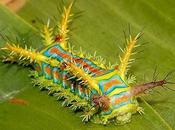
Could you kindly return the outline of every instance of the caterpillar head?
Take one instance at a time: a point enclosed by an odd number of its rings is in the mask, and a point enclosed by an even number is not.
[[[131,87],[124,81],[116,70],[111,70],[111,71],[101,76],[95,78],[96,81],[99,88],[99,89],[97,94],[97,91],[91,91],[95,93],[93,93],[92,100],[95,105],[101,108],[101,114],[104,122],[102,123],[106,124],[109,120],[116,119],[118,123],[125,123],[129,121],[130,121],[131,115],[131,114],[136,112],[139,109],[138,104],[135,98],[129,94]]]

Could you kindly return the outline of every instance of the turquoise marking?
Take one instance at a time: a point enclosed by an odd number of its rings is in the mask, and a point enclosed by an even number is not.
[[[120,77],[121,76],[115,75],[113,76],[108,79],[104,80],[100,80],[98,84],[100,88],[104,95],[105,94],[106,95],[110,93],[117,88],[127,88],[128,86],[124,83]],[[115,84],[110,87],[107,91],[104,90],[105,86],[105,84],[111,81],[112,80],[117,80],[121,82],[123,84]]]
[[[112,101],[115,100],[115,99],[120,97],[126,94],[126,91],[122,91],[124,92],[121,92],[112,96],[111,99],[112,97]]]
[[[112,107],[113,108],[115,109],[128,104],[131,104],[131,101],[130,100],[122,102],[119,104],[115,104],[116,99],[121,97],[125,95],[126,93],[126,91],[125,91],[123,92],[122,92],[118,94],[116,94],[111,97],[111,101]]]
[[[95,64],[87,59],[83,59],[83,62],[87,63],[88,65],[96,69],[99,69],[99,71],[105,71],[105,69],[99,67]],[[88,74],[91,74],[92,77],[96,76],[97,74],[89,71]],[[76,63],[76,66],[81,67],[83,65],[80,63]],[[87,68],[83,68],[86,73],[88,69]]]
[[[103,74],[97,75],[94,77],[99,77],[105,75],[106,75],[116,70],[114,69],[112,69],[107,71]]]
[[[122,96],[126,94],[126,91],[125,91],[123,92],[122,92],[118,94],[113,95],[111,98],[111,105],[112,105],[110,109],[106,112],[104,112],[103,110],[102,115],[109,115],[113,112],[112,111],[120,107],[124,106],[128,104],[132,104],[131,103],[130,99],[129,101],[120,102],[122,103],[116,105],[115,102],[116,99],[121,97]]]
[[[44,75],[45,78],[50,80],[51,78],[52,80],[51,73],[50,74],[49,76],[46,71],[44,69],[45,67],[49,67],[52,72],[52,69],[49,64],[47,64],[43,62],[42,63],[42,71]]]
[[[40,65],[36,63],[34,64],[34,68],[40,68],[41,70],[41,72],[39,72],[35,69],[38,73],[38,76],[42,76],[43,74],[42,67],[40,67]]]
[[[66,80],[67,79],[64,79],[67,74],[67,71],[62,71],[62,87],[66,89],[68,88],[68,84]]]
[[[61,62],[63,61],[63,56],[62,58],[61,56],[56,54],[57,53],[50,54],[49,51],[53,48],[57,48],[60,53],[61,51],[61,53],[69,55],[70,57],[77,58],[81,58],[77,56],[65,51],[60,45],[56,44],[46,50],[43,54],[48,57],[51,57],[56,59]],[[87,59],[81,59],[90,66],[94,68],[100,69],[98,70],[100,71],[105,71],[105,69],[99,67],[95,64],[89,60]],[[64,58],[64,60],[69,61],[67,62],[71,62],[70,59],[66,58]],[[76,66],[80,67],[81,65],[81,63],[76,63]],[[97,74],[96,73],[92,73],[92,77],[96,76]],[[84,71],[86,71],[86,68],[84,68]]]
[[[89,93],[85,93],[88,92],[86,90],[88,89],[87,86],[84,86],[84,96],[88,99],[91,97],[87,94]]]
[[[70,90],[73,94],[75,92],[74,87],[74,86],[75,85],[71,84]]]
[[[91,89],[90,92],[90,99],[92,99],[92,97],[95,93],[96,96],[100,96],[96,89]]]
[[[57,44],[54,45],[46,50],[43,54],[48,57],[52,57],[57,59],[59,61],[63,61],[63,58],[60,56],[54,53],[55,54],[50,54],[49,51],[53,48],[57,48],[58,50],[59,51],[64,54],[66,54],[72,57],[73,57],[71,53],[64,51],[64,49],[60,46]],[[71,61],[69,59],[65,58],[64,59],[64,60]]]
[[[131,103],[130,99],[129,101],[123,102],[117,105],[113,106],[114,109],[116,109],[122,106],[129,104],[131,104]]]
[[[112,112],[111,108],[110,110],[106,112],[104,112],[100,113],[104,116],[104,115],[108,115],[112,113]]]
[[[81,92],[79,88],[80,86],[78,84],[78,95],[83,98],[85,96],[84,92],[84,88],[83,87],[83,92]]]
[[[53,82],[59,84],[61,83],[61,79],[57,79],[54,75],[55,70],[59,75],[62,75],[60,73],[60,69],[56,67],[55,66],[52,70]],[[60,77],[61,77],[62,76],[60,76]]]
[[[95,64],[87,59],[83,59],[84,61],[85,62],[94,68],[102,69],[99,67]]]

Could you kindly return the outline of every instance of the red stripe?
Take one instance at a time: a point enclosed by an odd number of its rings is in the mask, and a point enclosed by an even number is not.
[[[77,63],[82,64],[83,68],[89,69],[91,72],[98,74],[102,74],[105,73],[99,70],[101,69],[95,68],[91,66],[85,62],[84,63],[83,59],[79,58],[74,58],[76,59],[72,59]]]
[[[110,88],[112,88],[110,87],[116,84],[121,84],[121,82],[115,79],[116,80],[112,80],[108,82],[103,86],[105,86],[104,89],[106,91]]]
[[[73,60],[77,63],[82,64],[83,68],[89,69],[91,73],[92,72],[98,74],[104,74],[104,72],[103,72],[99,69],[95,68],[91,66],[85,62],[84,62],[82,58],[73,58]],[[71,60],[71,56],[67,54],[61,53],[58,48],[51,48],[49,51],[49,53],[55,53],[63,58],[67,58],[67,59]]]
[[[70,61],[71,57],[71,56],[67,54],[61,53],[58,48],[51,48],[49,51],[49,53],[55,53],[63,58],[68,58]]]
[[[51,74],[51,70],[49,66],[46,66],[45,65],[44,70],[47,74],[49,77]]]

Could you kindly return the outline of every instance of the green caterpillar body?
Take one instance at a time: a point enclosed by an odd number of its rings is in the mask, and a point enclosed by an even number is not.
[[[132,50],[140,45],[136,44],[141,35],[140,33],[134,37],[130,36],[127,40],[127,47],[123,50],[123,55],[119,57],[121,62],[117,66],[110,68],[101,62],[95,60],[97,56],[91,57],[87,56],[80,51],[80,53],[76,53],[70,49],[69,50],[67,39],[68,39],[67,35],[69,31],[68,26],[71,20],[72,15],[71,13],[72,3],[66,8],[64,8],[64,12],[62,16],[62,20],[58,26],[59,28],[59,34],[54,38],[53,36],[54,32],[52,27],[51,29],[48,22],[43,28],[42,35],[45,44],[44,49],[40,49],[39,51],[33,51],[32,49],[22,48],[12,43],[7,42],[6,46],[0,49],[6,51],[6,56],[4,57],[4,61],[8,61],[15,62],[32,65],[34,69],[33,74],[32,72],[34,86],[40,86],[40,89],[47,89],[51,95],[55,96],[59,100],[63,100],[63,105],[69,107],[74,111],[81,110],[85,113],[81,116],[83,122],[92,121],[96,123],[105,124],[112,122],[116,122],[119,124],[124,124],[130,121],[131,115],[137,112],[141,114],[143,113],[143,109],[139,105],[137,101],[137,97],[141,94],[148,90],[158,86],[161,86],[168,83],[165,79],[135,86],[134,88],[131,83],[136,78],[131,75],[130,82],[127,75],[127,71],[129,67],[133,60],[129,58],[134,54]]]

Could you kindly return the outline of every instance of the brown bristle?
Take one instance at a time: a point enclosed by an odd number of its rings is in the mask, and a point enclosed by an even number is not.
[[[102,108],[102,110],[108,110],[109,106],[110,100],[107,96],[103,95],[99,96],[93,95],[93,99],[92,97],[93,103],[97,106],[98,106]]]
[[[161,80],[159,81],[151,82],[139,85],[138,85],[134,87],[132,87],[134,88],[130,90],[131,97],[132,96],[136,96],[142,93],[146,92],[146,91],[158,86],[162,86],[168,83],[167,82],[166,80]]]

